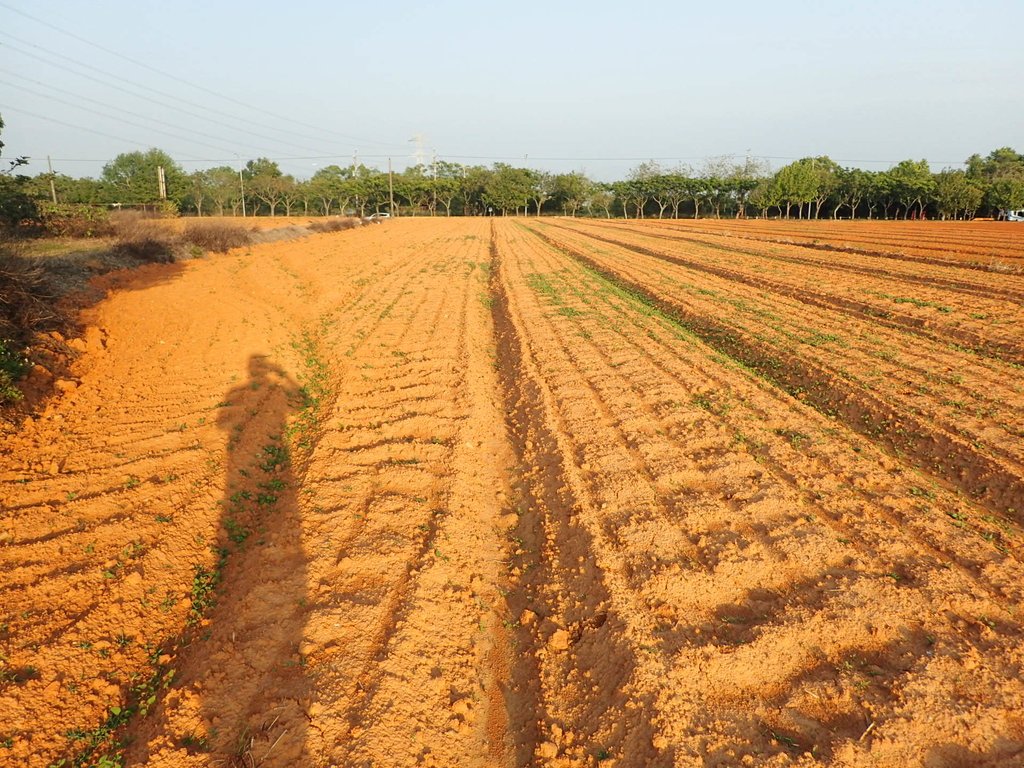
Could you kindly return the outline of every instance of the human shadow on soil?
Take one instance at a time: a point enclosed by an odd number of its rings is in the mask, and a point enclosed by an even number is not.
[[[211,764],[234,766],[293,766],[310,764],[306,741],[307,721],[305,711],[311,690],[301,649],[307,611],[306,559],[303,549],[296,472],[291,462],[286,435],[288,416],[299,404],[300,387],[266,356],[251,356],[248,379],[225,394],[217,424],[229,434],[224,464],[225,486],[216,545],[217,571],[196,567],[191,593],[195,622],[192,641],[181,654],[177,680],[156,720],[160,735],[141,733],[150,748],[166,749],[168,739],[179,756],[207,754]],[[203,617],[197,612],[208,599],[216,603]],[[149,754],[136,756],[140,765],[150,763]]]

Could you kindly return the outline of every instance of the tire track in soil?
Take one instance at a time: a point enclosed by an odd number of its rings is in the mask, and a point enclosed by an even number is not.
[[[671,343],[673,323],[622,294],[618,312],[633,327],[620,329],[589,284],[597,282],[557,251],[540,252],[534,242],[504,234],[508,288],[524,297],[524,282],[548,299],[546,318],[524,308],[528,342],[559,413],[558,432],[577,445],[566,473],[583,475],[579,518],[588,522],[596,562],[621,562],[610,580],[612,615],[626,617],[627,635],[643,652],[645,673],[636,675],[655,691],[659,744],[676,747],[676,765],[865,765],[911,763],[927,750],[939,755],[947,724],[912,734],[916,716],[935,724],[947,710],[941,700],[961,674],[948,666],[951,658],[986,658],[984,675],[995,694],[974,722],[984,730],[982,753],[1011,760],[1023,745],[1002,737],[1014,728],[1012,712],[1023,691],[1013,678],[1020,626],[1012,617],[1020,563],[989,555],[989,573],[1012,591],[1009,599],[952,604],[949,600],[991,588],[967,569],[957,569],[951,582],[942,560],[917,555],[917,545],[874,511],[898,493],[884,472],[856,467],[860,460],[887,466],[893,462],[866,445],[838,452],[827,421],[738,369],[724,368],[717,382],[705,380],[714,356],[695,337]],[[762,421],[767,415],[791,434],[800,429],[824,440],[818,466]],[[963,637],[963,621],[981,611],[1000,616],[998,637]],[[735,411],[676,401],[692,387],[702,401],[712,393],[736,395]],[[742,429],[764,438],[766,447],[737,451],[734,427],[714,423],[743,424],[742,411],[749,411]],[[851,504],[848,488],[830,478],[835,471],[876,494]],[[979,548],[971,541],[958,543],[954,530],[932,530],[960,555]],[[766,454],[788,469],[787,477],[760,463]],[[580,402],[588,386],[596,408]],[[952,494],[935,503],[962,504]],[[834,540],[837,528],[850,539]]]
[[[888,502],[882,502],[864,488],[861,477],[853,477],[842,489],[842,499],[834,499],[833,504],[843,506],[843,511],[824,518],[839,537],[849,539],[856,530],[855,539],[872,540],[880,537],[880,532],[859,528],[857,521],[862,517],[861,506],[871,505],[874,516],[881,518],[885,526],[901,530],[915,538],[915,549],[927,552],[945,567],[958,568],[968,579],[975,579],[1004,606],[1016,604],[1023,595],[1016,587],[1010,588],[1015,577],[1004,578],[1002,582],[991,582],[978,574],[992,558],[991,546],[981,546],[981,541],[996,542],[1002,553],[1022,562],[1017,540],[1005,537],[998,526],[975,519],[972,524],[977,526],[978,546],[969,552],[962,543],[952,546],[939,531],[946,532],[947,528],[938,529],[932,523],[922,522],[921,511],[930,512],[924,505],[909,516]],[[748,450],[756,455],[759,462],[769,465],[780,480],[789,484],[802,495],[810,495],[813,486],[813,500],[821,500],[823,492],[819,481],[830,474],[832,466],[840,466],[858,458],[857,453],[849,452],[843,457],[832,453],[810,477],[794,473],[795,467],[807,461],[807,451],[800,449],[802,443],[812,438],[786,426],[750,435]],[[647,347],[667,353],[678,354],[678,349],[665,339],[650,334],[637,319],[617,305],[607,308],[637,330],[633,344],[641,350],[647,364],[675,381],[684,380],[688,374],[667,363],[663,355],[653,354]],[[707,390],[691,392],[692,400],[723,421],[729,421],[730,397],[719,394],[734,392],[738,387],[736,376],[702,370],[701,374],[712,382]],[[963,527],[967,508],[949,499],[946,512],[948,519]],[[759,420],[772,423],[777,407],[758,410]],[[889,572],[899,568],[905,552],[889,559]],[[737,421],[734,434],[750,434],[750,424],[742,426]],[[748,395],[736,395],[747,409],[755,407]],[[657,417],[666,409],[664,405],[648,414]],[[912,496],[917,486],[910,484],[904,492]],[[636,395],[643,396],[643,387],[632,385]],[[614,369],[619,365],[608,356],[608,365]],[[777,439],[780,435],[787,438],[781,445]],[[583,300],[581,291],[572,292]],[[637,466],[643,468],[647,464],[642,460]]]
[[[316,562],[308,556],[309,521],[318,511],[310,509],[305,490],[309,469],[308,451],[320,441],[319,427],[313,423],[302,442],[308,444],[301,461],[288,472],[275,474],[285,489],[277,509],[270,510],[273,520],[259,529],[259,546],[265,550],[243,550],[226,571],[225,589],[205,635],[182,654],[179,681],[151,721],[144,723],[133,735],[139,746],[129,752],[130,761],[154,766],[205,765],[280,765],[311,764],[320,758],[311,743],[307,709],[314,694],[309,668],[307,630],[310,574]],[[343,303],[325,302],[326,312],[318,321],[320,339],[305,354],[336,360],[337,347],[352,337],[358,340],[347,349],[354,352],[378,328],[414,282],[415,276],[400,266],[406,254],[387,253],[382,263],[359,264],[367,273],[347,276],[357,290],[372,281],[377,291],[349,291]],[[238,490],[224,501],[233,505],[254,467],[238,465],[227,471]],[[261,435],[279,433],[287,426],[280,408],[271,424],[264,424]],[[240,454],[261,453],[258,444],[245,451],[245,435],[232,430]],[[349,315],[354,318],[344,334],[331,335],[332,327]],[[266,484],[246,489],[257,496]],[[346,366],[336,364],[334,375],[340,375]],[[319,276],[330,285],[330,272]],[[239,643],[238,637],[255,639]]]
[[[777,348],[768,349],[747,335],[706,315],[697,314],[675,299],[544,233],[530,228],[536,236],[624,288],[644,297],[675,318],[711,346],[748,366],[786,391],[830,414],[835,414],[850,428],[894,450],[916,457],[922,469],[940,481],[961,489],[970,497],[983,502],[995,511],[1019,522],[1020,510],[1024,510],[1024,487],[1018,474],[954,435],[952,430],[941,430],[863,389],[850,385],[821,366]]]

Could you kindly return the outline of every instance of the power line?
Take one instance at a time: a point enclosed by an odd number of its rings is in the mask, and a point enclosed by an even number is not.
[[[16,107],[14,107],[4,104],[0,104],[0,108],[8,111],[26,115],[49,122],[72,128],[78,131],[83,131],[142,147],[149,147],[149,144],[118,136],[79,125],[73,124]],[[91,160],[87,162],[107,162],[108,158],[104,160]],[[204,162],[193,157],[192,155],[192,161]],[[174,154],[182,154],[188,156],[188,153],[183,153],[177,152]]]
[[[359,143],[380,146],[399,146],[386,142],[381,142],[370,139],[350,136],[326,130],[319,126],[310,124],[251,105],[227,95],[154,67],[149,64],[103,46],[12,6],[0,0],[0,6],[42,25],[104,52],[167,78],[255,112],[328,134],[333,141],[335,137]],[[324,141],[314,137],[313,141]]]
[[[119,122],[148,131],[166,135],[181,140],[187,141],[220,151],[230,152],[230,150],[222,146],[208,143],[189,136],[185,136],[160,128],[148,126],[129,120],[119,119]],[[37,92],[20,85],[0,80],[1,84],[31,93],[36,96],[52,100],[71,107],[104,117],[110,117],[105,112],[75,104],[55,96]],[[154,120],[144,116],[114,107],[108,107],[127,114],[138,116],[145,120]],[[197,131],[196,135],[205,136],[216,139],[217,138]],[[95,100],[85,99],[91,102]],[[100,103],[100,106],[108,106]]]
[[[0,30],[0,35],[10,37],[50,55],[66,60],[77,66],[84,67],[114,80],[128,84],[131,88],[148,92],[139,93],[55,62],[46,57],[19,48],[8,43],[4,44],[7,48],[57,68],[127,94],[133,98],[142,99],[191,116],[246,133],[254,133],[236,127],[237,122],[245,122],[243,118],[187,100],[169,93],[144,86],[98,68],[31,43],[26,43]],[[149,90],[177,102],[202,110],[202,113],[192,112],[156,99],[148,94]],[[301,149],[312,148],[286,140],[255,133],[260,138]],[[234,122],[227,124],[213,119],[208,116],[210,112],[226,117]],[[271,130],[283,130],[268,126],[262,126]],[[312,138],[315,143],[320,139]]]
[[[81,77],[91,80],[100,84],[154,104],[181,114],[191,116],[228,129],[279,144],[283,144],[301,149],[310,149],[309,147],[292,143],[244,129],[232,124],[221,121],[196,112],[192,112],[142,94],[138,94],[114,84],[105,82],[100,79],[51,62],[28,52],[21,52]],[[70,92],[1,68],[0,71],[38,85],[60,92],[70,94]],[[121,112],[150,119],[111,104],[75,94],[71,94],[78,98]],[[198,135],[211,136],[198,131],[194,131]]]

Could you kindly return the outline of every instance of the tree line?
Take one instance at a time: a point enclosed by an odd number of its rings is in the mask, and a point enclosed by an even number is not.
[[[751,159],[711,158],[698,168],[683,166],[667,169],[652,161],[639,164],[622,180],[606,183],[592,180],[581,172],[554,174],[497,162],[489,167],[441,161],[411,167],[393,174],[362,165],[332,165],[319,169],[307,180],[284,174],[276,162],[266,158],[251,159],[240,169],[223,166],[188,173],[161,149],[120,154],[104,167],[98,179],[43,173],[31,178],[6,174],[7,199],[13,185],[20,196],[17,206],[6,202],[11,214],[23,217],[31,206],[43,207],[55,196],[58,204],[138,207],[159,205],[187,215],[359,215],[387,211],[395,215],[554,215],[641,218],[726,217],[968,219],[1024,208],[1024,156],[1009,147],[968,158],[963,169],[932,172],[925,160],[905,160],[882,172],[843,167],[826,156],[799,159],[773,172],[763,162]],[[163,169],[164,197],[158,179],[158,167]]]

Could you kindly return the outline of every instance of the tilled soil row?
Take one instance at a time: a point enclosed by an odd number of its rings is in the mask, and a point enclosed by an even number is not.
[[[924,269],[914,266],[912,258],[905,258],[895,253],[859,254],[871,257],[868,261],[824,259],[803,252],[823,249],[807,243],[781,241],[775,244],[788,246],[786,253],[771,248],[772,241],[755,237],[735,236],[730,233],[707,232],[697,237],[686,227],[656,226],[640,228],[648,236],[679,242],[685,242],[730,253],[743,254],[800,266],[820,267],[824,264],[831,270],[883,280],[887,278],[902,281],[926,289],[935,287],[984,299],[996,297],[1019,303],[1024,299],[1024,280],[1018,275],[973,275],[970,265],[957,261],[943,261],[927,260],[922,263],[942,269]],[[615,222],[603,225],[610,229],[624,229],[637,231],[631,223]],[[761,245],[740,246],[735,243],[736,238]],[[969,270],[958,274],[950,275],[950,270]]]
[[[292,577],[305,587],[291,594],[293,620],[273,626],[278,647],[269,655],[265,644],[238,649],[236,640],[262,602],[249,595],[214,619],[215,630],[191,668],[186,668],[165,710],[137,736],[147,747],[128,756],[147,765],[215,765],[226,756],[260,765],[469,765],[487,755],[499,762],[508,749],[500,684],[507,655],[498,589],[504,542],[503,440],[487,346],[487,312],[479,298],[485,291],[486,241],[480,227],[461,236],[414,237],[400,259],[389,259],[389,274],[345,311],[329,313],[322,363],[329,369],[331,397],[322,404],[321,427],[302,478],[300,500],[301,537]],[[195,731],[208,734],[210,754],[190,757],[180,746]],[[281,684],[283,666],[305,689]],[[212,681],[208,660],[223,660]]]
[[[881,309],[878,304],[838,295],[804,289],[798,286],[695,259],[606,236],[588,228],[586,236],[675,264],[752,286],[766,289],[770,292],[795,298],[803,303],[835,311],[859,320],[869,317],[873,323],[910,333],[933,342],[953,343],[966,348],[971,352],[1020,365],[1024,362],[1024,345],[1015,340],[1005,341],[992,340],[973,330],[943,326],[933,329],[934,322],[887,308]],[[651,233],[643,230],[629,230],[646,237]]]
[[[1018,512],[1024,508],[1024,488],[1019,471],[978,450],[973,444],[959,438],[953,430],[940,429],[934,421],[925,421],[864,389],[851,384],[816,362],[761,343],[753,336],[706,314],[698,313],[655,286],[638,281],[621,269],[612,268],[600,258],[567,245],[534,228],[537,236],[627,289],[644,297],[675,317],[714,348],[740,361],[793,395],[801,398],[890,449],[912,457],[921,468],[989,506],[995,511],[1019,521]]]
[[[634,685],[640,658],[621,613],[613,614],[604,562],[596,558],[595,531],[584,521],[588,500],[575,467],[573,440],[557,409],[556,396],[542,374],[530,348],[525,324],[531,321],[509,289],[508,249],[500,245],[495,226],[492,230],[492,310],[498,342],[498,358],[505,395],[508,430],[516,460],[513,475],[514,504],[519,518],[510,559],[512,580],[508,603],[518,655],[510,682],[515,709],[510,713],[511,732],[518,746],[515,765],[585,765],[596,759],[627,755],[632,765],[672,765],[671,754],[657,748],[652,721],[652,696]]]
[[[9,755],[17,765],[92,764],[128,740],[127,764],[205,766],[231,764],[468,764],[485,753],[500,761],[509,748],[501,687],[508,656],[496,577],[504,568],[504,439],[489,346],[486,231],[424,226],[414,235],[393,239],[379,228],[196,262],[177,279],[141,281],[141,301],[128,289],[98,308],[93,370],[82,372],[76,395],[62,398],[8,455],[30,457],[22,468],[8,464],[4,473],[5,593],[2,698]]]
[[[1001,264],[1018,268],[1024,260],[1024,250],[1012,226],[981,222],[967,224],[937,225],[941,228],[937,233],[935,224],[926,225],[912,224],[907,227],[897,222],[872,223],[864,221],[832,224],[824,222],[776,222],[771,227],[768,222],[746,221],[739,226],[724,221],[717,227],[708,226],[713,223],[706,219],[698,224],[692,222],[664,220],[647,220],[662,226],[711,235],[718,235],[788,245],[797,245],[820,250],[902,260],[940,266],[952,266],[988,271]],[[975,257],[988,259],[987,263],[968,260]],[[938,252],[942,257],[925,255]],[[849,243],[864,243],[863,247]]]
[[[1024,463],[1024,420],[1019,406],[1022,390],[1013,364],[977,356],[953,344],[929,344],[877,323],[873,317],[847,318],[781,294],[774,294],[703,271],[650,258],[620,246],[607,246],[574,229],[558,231],[557,239],[604,262],[615,270],[629,272],[637,282],[650,285],[688,304],[696,314],[708,316],[772,348],[781,348],[824,366],[854,386],[873,392],[898,410],[905,411],[974,445],[977,449],[1020,465]],[[714,253],[687,246],[684,254],[714,262]],[[1020,323],[1016,306],[1003,321],[1010,330]],[[821,285],[835,285],[828,275],[821,276]],[[831,290],[840,293],[845,289],[838,285]],[[1013,337],[1009,330],[1000,338]]]
[[[74,381],[0,450],[0,712],[0,765],[23,766],[396,766],[731,766],[1016,765],[1024,754],[1021,601],[1024,597],[1024,534],[1013,524],[755,374],[648,299],[510,221],[412,219],[107,278],[120,289],[91,310]],[[659,291],[660,271],[626,274],[647,290]]]
[[[538,240],[503,222],[496,231],[498,296],[506,305],[523,365],[516,380],[530,411],[512,419],[528,425],[520,450],[535,456],[534,485],[558,488],[562,495],[548,494],[550,515],[560,510],[576,524],[577,577],[595,581],[587,591],[604,602],[567,601],[577,613],[537,628],[532,614],[525,615],[541,669],[540,707],[548,722],[537,754],[558,765],[583,764],[588,751],[627,765],[866,765],[947,755],[943,707],[930,697],[960,677],[944,660],[985,653],[997,693],[977,723],[998,723],[966,751],[981,758],[1009,759],[1018,752],[999,741],[1021,691],[1012,673],[1020,627],[1012,612],[1019,593],[1019,534],[1014,534],[1011,557],[944,521],[940,509],[978,521],[986,512],[942,490],[932,497],[937,509],[913,503],[916,478],[875,448],[722,358],[675,322]],[[995,658],[992,645],[962,636],[956,616],[981,606],[951,608],[951,597],[971,594],[1003,619]],[[600,631],[618,626],[625,645],[610,646],[605,680],[594,687],[593,649],[611,642]],[[634,716],[617,731],[602,725],[601,712],[624,698]],[[547,686],[545,666],[562,673]],[[551,600],[530,612],[542,617]],[[546,423],[550,440],[536,441]]]

